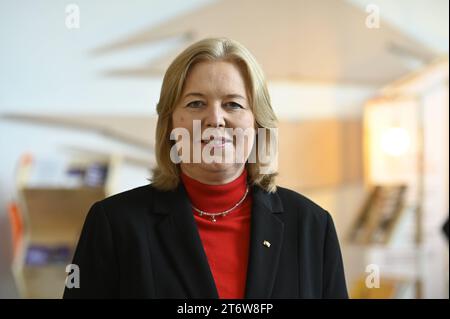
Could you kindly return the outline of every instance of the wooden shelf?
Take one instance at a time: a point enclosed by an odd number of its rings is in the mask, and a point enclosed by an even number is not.
[[[24,234],[13,264],[13,271],[21,296],[25,298],[61,298],[64,287],[66,275],[65,271],[66,265],[70,263],[87,213],[93,203],[104,198],[106,194],[105,189],[100,187],[90,188],[86,187],[69,189],[57,188],[25,188],[19,190],[19,204],[24,220],[25,225]],[[34,263],[30,255],[34,250],[57,249],[59,247],[68,253],[65,260],[49,260],[45,262]]]
[[[27,221],[29,232],[29,242],[49,245],[65,243],[71,245],[78,239],[79,233],[87,213],[91,205],[95,202],[105,197],[105,192],[103,188],[78,188],[72,189],[50,188],[26,188],[21,191],[22,202],[27,212]]]

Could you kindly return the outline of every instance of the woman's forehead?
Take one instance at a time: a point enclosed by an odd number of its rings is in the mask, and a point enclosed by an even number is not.
[[[222,96],[235,95],[240,95],[246,98],[246,88],[244,79],[238,66],[230,62],[220,61],[211,62],[201,62],[193,66],[189,72],[184,85],[183,96],[193,93],[198,93],[206,95],[211,94],[217,94]]]

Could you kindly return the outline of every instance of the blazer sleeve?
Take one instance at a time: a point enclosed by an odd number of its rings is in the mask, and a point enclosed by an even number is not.
[[[76,298],[113,298],[117,297],[118,275],[118,268],[117,259],[115,255],[114,241],[109,220],[103,209],[101,202],[97,202],[92,206],[87,215],[77,246],[72,263],[79,267],[79,288],[65,288],[63,299]]]
[[[344,270],[340,247],[334,224],[331,216],[327,211],[327,222],[324,249],[324,265],[323,269],[324,273],[323,282],[323,298],[334,299],[344,299],[348,298],[347,288],[346,286]]]

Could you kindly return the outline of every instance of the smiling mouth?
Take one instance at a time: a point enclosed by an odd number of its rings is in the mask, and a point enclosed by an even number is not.
[[[214,147],[223,147],[228,143],[232,143],[232,140],[224,137],[215,137],[217,138],[206,139],[202,139],[201,142],[204,145],[208,145]]]

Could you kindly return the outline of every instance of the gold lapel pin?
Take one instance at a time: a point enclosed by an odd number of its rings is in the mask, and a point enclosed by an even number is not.
[[[271,244],[269,241],[265,240],[263,241],[263,245],[267,247],[268,248],[270,248]]]

